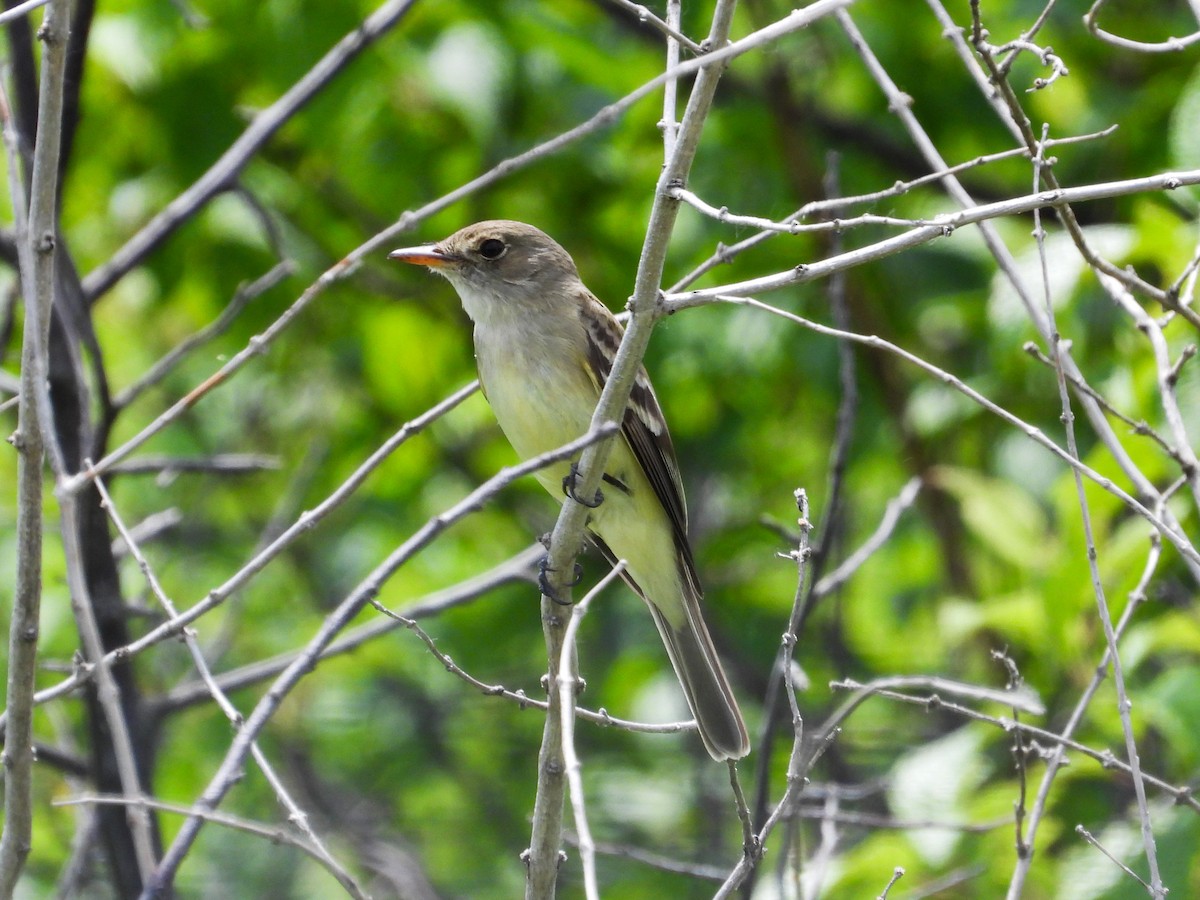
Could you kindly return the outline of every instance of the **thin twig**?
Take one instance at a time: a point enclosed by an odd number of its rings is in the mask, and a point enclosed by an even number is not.
[[[209,822],[259,837],[272,845],[282,844],[293,847],[309,856],[328,871],[354,898],[367,898],[357,886],[344,880],[342,871],[330,867],[330,861],[322,847],[314,846],[308,839],[291,833],[288,829],[257,822],[226,813],[198,810],[193,807],[168,802],[149,797],[86,794],[66,799],[53,801],[56,806],[82,806],[105,805],[138,806],[184,816],[199,816]]]
[[[1107,749],[1097,750],[1060,733],[1002,716],[993,716],[944,698],[945,688],[952,687],[955,692],[1008,706],[1016,699],[1029,713],[1038,710],[1038,706],[1025,703],[1021,696],[1006,696],[1009,692],[959,684],[940,679],[917,676],[892,676],[865,684],[849,679],[831,682],[830,688],[852,690],[856,693],[821,725],[821,738],[826,741],[867,698],[876,697],[949,712],[963,718],[988,724],[1007,733],[1018,729],[1028,736],[1055,747],[1072,750],[1088,757],[1106,769],[1131,774],[1130,766]],[[1172,801],[1200,813],[1200,803],[1189,785],[1176,786],[1154,775],[1142,773],[1146,782],[1170,797]],[[931,694],[916,696],[901,692],[914,689],[931,690]]]
[[[0,13],[0,26],[22,17],[42,6],[46,5],[52,0],[25,0],[27,1]]]
[[[1129,867],[1110,852],[1082,825],[1078,824],[1075,829],[1076,832],[1124,872],[1135,880],[1149,893],[1153,895],[1161,894],[1161,890],[1156,890],[1152,885],[1148,883]]]
[[[255,741],[250,748],[259,768],[271,786],[279,803],[288,813],[288,820],[294,824],[309,841],[313,853],[351,895],[357,898],[365,898],[365,893],[350,874],[335,859],[309,824],[307,815],[292,798],[263,751]],[[179,614],[174,604],[164,590],[132,534],[123,521],[102,479],[96,479],[95,484],[103,506],[137,564],[151,591],[171,618]],[[217,684],[200,648],[194,629],[185,627],[182,635],[194,665],[211,698],[235,729],[242,720],[242,715]]]
[[[202,457],[184,457],[145,455],[119,463],[110,468],[110,474],[141,475],[152,475],[168,478],[179,473],[212,473],[230,475],[247,474],[280,470],[282,463],[278,457],[260,454],[238,453],[228,453]]]
[[[636,846],[615,844],[610,842],[596,841],[596,852],[603,855],[633,860],[660,871],[685,875],[693,878],[720,883],[725,879],[728,867],[706,863],[682,861],[646,851]],[[573,836],[568,832],[564,835],[568,842],[573,842]]]
[[[659,126],[662,132],[664,151],[664,158],[669,158],[673,151],[679,128],[677,113],[677,104],[679,83],[677,79],[670,79],[664,85],[663,108],[663,116]],[[668,37],[666,51],[666,67],[668,71],[678,66],[680,59],[680,43],[676,38]],[[676,28],[679,24],[681,12],[681,0],[668,0],[667,12],[668,22]]]
[[[806,492],[802,488],[795,491],[795,499],[799,515],[798,521],[800,538],[794,555],[797,569],[797,584],[786,632],[782,637],[777,665],[786,690],[786,697],[791,715],[794,748],[802,745],[804,738],[804,724],[798,701],[794,662],[794,654],[800,631],[811,602],[810,534],[812,529]],[[788,765],[788,782],[795,782],[805,778],[807,774]],[[792,758],[793,763],[798,759],[794,752]]]
[[[233,297],[214,321],[186,338],[154,364],[136,380],[113,397],[111,402],[116,411],[129,405],[149,388],[160,383],[186,356],[227,330],[247,305],[282,281],[294,271],[295,267],[291,261],[282,261],[252,283],[240,285]]]
[[[850,713],[872,695],[891,696],[902,690],[928,690],[937,694],[939,699],[930,706],[949,703],[942,698],[947,695],[974,701],[994,703],[1037,716],[1045,715],[1046,708],[1038,697],[1028,686],[999,689],[957,681],[937,676],[891,676],[875,679],[864,685],[852,679],[842,679],[830,682],[830,689],[841,690],[846,689],[856,691],[855,695],[835,713],[830,715],[821,726],[822,732],[828,733],[841,726]],[[822,739],[814,736],[811,743],[818,744]]]
[[[398,614],[388,610],[384,619],[374,619],[347,632],[324,651],[321,660],[350,652],[403,626],[409,621],[435,616],[479,598],[497,587],[517,581],[531,583],[535,564],[545,553],[540,544],[534,544],[488,570],[445,589],[437,591],[417,600]],[[227,692],[246,688],[279,674],[292,662],[300,651],[290,651],[215,675],[218,686]],[[207,687],[199,681],[190,681],[173,688],[155,703],[155,711],[162,714],[184,708],[206,700],[208,695]]]
[[[146,649],[179,634],[186,626],[225,601],[232,594],[243,587],[289,546],[313,528],[352,495],[371,473],[398,447],[469,397],[479,388],[476,381],[467,385],[404,425],[357,468],[323,501],[301,515],[295,522],[218,587],[208,591],[204,598],[176,617],[157,626],[126,646],[112,650],[102,660],[107,664],[129,658]],[[73,691],[92,677],[92,669],[84,667],[60,683],[37,694],[38,702],[45,702]],[[86,471],[96,471],[97,465]],[[0,715],[0,723],[4,722],[4,715]]]
[[[807,879],[807,889],[803,894],[804,900],[818,900],[822,895],[822,889],[840,837],[837,817],[840,807],[840,798],[836,792],[830,792],[824,799],[822,814],[818,819],[820,842],[805,864],[803,872]],[[799,885],[801,869],[798,864],[795,868],[795,880]]]
[[[1159,398],[1168,427],[1173,438],[1176,456],[1191,491],[1196,510],[1200,512],[1200,463],[1192,446],[1176,394],[1175,385],[1178,378],[1177,368],[1172,362],[1166,338],[1159,324],[1143,310],[1121,283],[1099,272],[1098,278],[1102,286],[1116,304],[1132,318],[1138,330],[1144,334],[1150,344],[1154,356],[1159,390]],[[1180,357],[1180,364],[1184,363],[1192,354],[1186,353]]]
[[[565,633],[559,662],[557,683],[551,688],[558,692],[562,750],[583,874],[584,889],[587,900],[599,900],[599,889],[596,876],[595,846],[586,812],[586,804],[582,776],[582,764],[575,746],[575,698],[580,686],[576,649],[576,640],[581,623],[593,599],[625,571],[626,563],[621,559],[573,608]]]
[[[662,20],[646,7],[628,0],[606,0],[611,4],[622,8],[632,13],[639,21],[652,27],[668,38],[669,42],[674,42],[686,48],[695,55],[700,55],[705,51],[702,47],[679,30],[678,17],[672,17],[668,11],[668,21]]]
[[[871,262],[877,261],[950,235],[964,226],[986,223],[991,219],[1028,213],[1035,209],[1108,199],[1140,193],[1173,190],[1183,186],[1200,185],[1200,170],[1190,170],[1096,184],[1041,191],[1034,194],[983,204],[977,204],[930,218],[928,225],[807,264],[798,265],[784,272],[692,291],[668,292],[661,301],[666,314],[699,305],[717,295],[745,295],[780,289],[807,283]]]
[[[735,806],[742,829],[742,839],[743,857],[748,856],[760,858],[762,854],[762,846],[757,841],[754,831],[752,815],[739,779],[736,760],[726,760],[727,764],[731,789],[735,800]]]
[[[1083,692],[1058,735],[1053,749],[1046,761],[1046,767],[1028,817],[1026,832],[1026,843],[1032,845],[1047,805],[1050,790],[1060,768],[1067,763],[1063,749],[1082,721],[1083,716],[1107,675],[1109,655],[1107,646],[1087,688]],[[1118,642],[1133,619],[1134,613],[1145,600],[1147,588],[1161,561],[1162,542],[1157,532],[1150,532],[1150,550],[1140,578],[1129,596],[1129,600],[1115,629],[1115,634]],[[1032,861],[1032,853],[1017,859],[1007,894],[1008,900],[1018,900],[1022,895],[1024,882]],[[1163,502],[1173,492],[1165,490]],[[1200,805],[1193,800],[1193,808],[1200,810]]]
[[[457,521],[479,510],[493,496],[513,481],[556,462],[575,456],[582,448],[613,433],[614,427],[590,432],[554,451],[501,471],[486,481],[445,512],[429,520],[373,570],[338,606],[325,620],[304,651],[275,681],[264,697],[258,702],[237,733],[219,768],[196,802],[196,810],[212,811],[237,781],[251,744],[273,716],[285,697],[314,665],[319,656],[400,567]],[[175,873],[197,838],[204,821],[195,814],[184,823],[143,892],[143,900],[160,897],[171,888]]]
[[[1168,441],[1144,420],[1136,421],[1119,410],[1101,394],[1084,381],[1072,374],[1067,376],[1074,389],[1088,396],[1107,412],[1128,426],[1134,434],[1146,436],[1160,446],[1164,452],[1180,465],[1184,465],[1182,456]],[[1052,370],[1055,364],[1034,342],[1028,342],[1022,347],[1031,357]]]
[[[1008,826],[1011,822],[1011,817],[1007,816],[984,823],[955,823],[929,819],[899,819],[886,815],[849,811],[839,811],[834,818],[839,824],[869,828],[905,831],[920,830],[940,830],[973,834],[978,833],[988,833]],[[800,805],[793,811],[796,816],[807,819],[821,819],[828,815],[824,806],[810,806]],[[809,796],[821,793],[818,785],[812,785],[805,791]]]
[[[896,866],[890,879],[876,900],[887,900],[889,894],[892,888],[906,873],[904,867]]]
[[[84,294],[93,301],[113,287],[123,276],[140,263],[215,196],[234,187],[240,173],[258,151],[357,56],[398,23],[410,10],[416,0],[386,0],[378,9],[347,34],[273,104],[255,116],[250,125],[200,178],[170,203],[100,266],[83,279]]]
[[[1012,425],[1036,443],[1049,451],[1069,466],[1120,500],[1130,509],[1145,519],[1180,552],[1184,558],[1200,565],[1200,554],[1185,534],[1170,527],[1165,520],[1165,513],[1152,511],[1124,490],[1053,442],[1042,431],[985,397],[958,378],[918,356],[874,335],[862,335],[829,327],[749,297],[717,295],[714,299],[734,304],[751,306],[793,321],[820,334],[853,341],[893,353],[925,371],[966,396],[981,407]]]
[[[1144,42],[1118,36],[1100,28],[1097,22],[1098,12],[1109,0],[1096,0],[1083,17],[1084,23],[1089,32],[1101,41],[1128,50],[1145,53],[1172,53],[1179,52],[1200,41],[1200,31],[1194,32],[1181,38],[1172,36],[1161,42]]]
[[[467,672],[437,646],[436,640],[414,619],[420,610],[410,611],[411,617],[394,612],[373,599],[370,604],[386,617],[393,627],[402,626],[416,634],[426,648],[448,672],[487,696],[498,697],[514,702],[522,709],[550,710],[550,703],[532,698],[522,689],[512,690],[501,684],[487,683]],[[596,712],[577,705],[573,708],[575,717],[603,725],[640,733],[670,734],[696,730],[694,720],[661,724],[637,722],[614,717],[602,708]],[[349,634],[321,654],[322,659],[332,655],[352,639],[353,633]],[[293,653],[274,661],[271,669],[276,672],[286,668],[282,661],[292,662],[297,654]],[[255,666],[254,676],[256,681],[264,679],[263,666]],[[544,550],[539,543],[537,558],[544,558]]]
[[[880,522],[875,531],[856,551],[849,556],[834,570],[819,580],[812,589],[813,599],[818,599],[839,589],[891,536],[904,512],[913,505],[921,487],[921,478],[913,477],[906,483],[897,496],[888,503]]]
[[[811,578],[816,582],[822,578],[831,559],[834,542],[840,536],[845,515],[843,507],[845,477],[849,459],[859,401],[856,365],[856,350],[853,344],[841,342],[837,345],[839,398],[834,437],[829,456],[825,513],[814,543]],[[847,275],[839,274],[828,279],[827,292],[832,319],[836,326],[849,331],[852,327],[850,306],[847,294]],[[828,198],[838,194],[840,185],[840,156],[830,153],[827,158],[822,190]],[[844,248],[843,234],[834,232],[828,242],[828,253],[840,253]]]

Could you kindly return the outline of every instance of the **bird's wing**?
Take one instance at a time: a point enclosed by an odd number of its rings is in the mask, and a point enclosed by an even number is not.
[[[690,553],[687,549],[687,515],[681,478],[672,443],[662,411],[644,367],[639,368],[622,423],[622,433],[668,516],[675,532],[676,544],[683,548],[690,564]],[[623,333],[621,325],[607,308],[588,292],[580,305],[580,316],[585,327],[589,372],[596,381],[598,390],[602,389],[610,374]]]

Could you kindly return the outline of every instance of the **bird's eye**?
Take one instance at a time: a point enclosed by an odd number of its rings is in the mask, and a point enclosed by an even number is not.
[[[489,260],[494,260],[499,258],[505,253],[506,249],[504,242],[498,239],[492,238],[483,241],[479,246],[479,251],[480,255]]]

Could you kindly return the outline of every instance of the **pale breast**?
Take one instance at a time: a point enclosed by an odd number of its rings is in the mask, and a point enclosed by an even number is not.
[[[490,404],[502,429],[520,458],[528,459],[558,447],[586,433],[599,395],[584,369],[585,359],[574,351],[569,340],[539,333],[534,329],[490,329],[487,340],[481,340],[476,327],[476,355],[481,381]]]

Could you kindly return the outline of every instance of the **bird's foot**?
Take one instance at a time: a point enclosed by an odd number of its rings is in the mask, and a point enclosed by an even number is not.
[[[564,606],[569,606],[573,605],[572,601],[561,599],[549,584],[548,575],[553,571],[548,564],[548,556],[543,556],[538,565],[538,586],[542,594],[557,604]],[[573,587],[581,582],[583,574],[582,565],[576,561],[573,572],[573,579],[564,586]]]
[[[601,491],[597,490],[595,496],[590,500],[580,497],[576,492],[576,487],[579,471],[577,462],[571,462],[569,472],[563,479],[562,484],[564,494],[589,509],[594,509],[600,506],[604,499]]]

